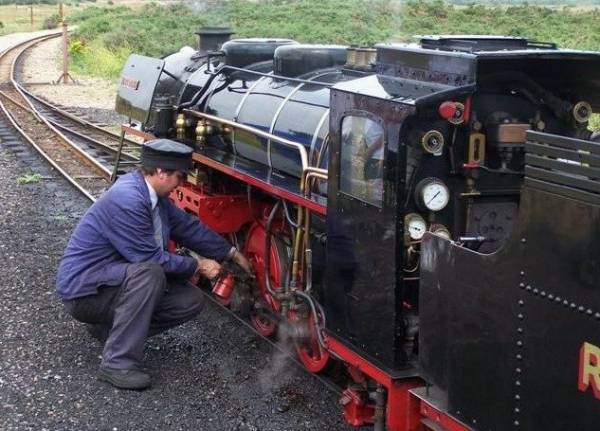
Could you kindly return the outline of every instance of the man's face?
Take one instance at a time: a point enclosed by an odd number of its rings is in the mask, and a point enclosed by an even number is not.
[[[157,171],[157,178],[156,191],[159,196],[163,197],[167,196],[182,182],[185,177],[184,173],[180,171],[173,171],[171,172],[159,169]]]

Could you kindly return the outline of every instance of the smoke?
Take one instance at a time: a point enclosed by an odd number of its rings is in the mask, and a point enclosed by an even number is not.
[[[221,0],[188,0],[183,3],[194,12],[198,14],[203,13],[215,8],[221,4]]]
[[[295,374],[295,368],[291,360],[295,354],[294,344],[286,325],[280,325],[277,336],[277,344],[269,361],[265,368],[259,373],[259,383],[261,390],[265,393],[272,393],[280,390],[285,385],[291,381]]]

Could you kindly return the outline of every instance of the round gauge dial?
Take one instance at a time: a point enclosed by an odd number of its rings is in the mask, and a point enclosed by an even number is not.
[[[449,229],[443,225],[439,224],[433,224],[435,225],[431,225],[430,230],[433,234],[440,236],[446,239],[451,240],[451,235]]]
[[[427,225],[425,220],[419,215],[415,213],[410,213],[405,216],[405,228],[408,233],[409,237],[413,240],[418,240],[422,239],[423,235],[427,230]]]
[[[450,193],[448,188],[441,180],[434,178],[426,178],[417,185],[416,192],[416,197],[419,204],[426,209],[434,212],[443,210],[448,204],[450,197]]]

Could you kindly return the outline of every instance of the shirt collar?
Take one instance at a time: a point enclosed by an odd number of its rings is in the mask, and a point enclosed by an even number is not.
[[[146,184],[148,189],[151,202],[151,207],[153,210],[156,206],[158,202],[158,197],[156,192],[154,189],[146,179],[145,177],[144,180]]]

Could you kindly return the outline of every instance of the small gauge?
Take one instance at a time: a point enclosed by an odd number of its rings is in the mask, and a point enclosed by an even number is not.
[[[444,141],[444,137],[441,132],[435,130],[431,130],[426,132],[421,139],[421,144],[423,148],[427,153],[435,155],[441,155],[443,151]]]
[[[450,195],[448,187],[440,180],[436,178],[430,177],[422,180],[417,186],[415,191],[417,203],[424,208],[431,211],[440,211],[446,207],[449,201]]]
[[[434,234],[442,237],[446,239],[451,240],[451,235],[449,229],[445,226],[441,224],[432,224],[430,227],[430,232]]]
[[[422,239],[423,235],[427,230],[427,225],[423,217],[416,213],[410,213],[405,216],[405,228],[408,233],[409,237],[413,240],[418,240]]]

